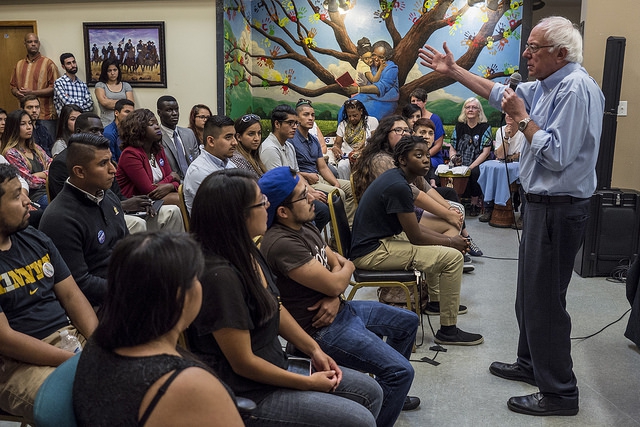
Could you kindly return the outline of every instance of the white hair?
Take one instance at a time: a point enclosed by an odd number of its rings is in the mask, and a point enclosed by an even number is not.
[[[543,33],[547,43],[555,46],[549,50],[552,52],[556,49],[564,48],[567,49],[567,61],[580,64],[583,60],[582,49],[583,49],[582,38],[578,29],[572,22],[565,18],[560,16],[553,16],[541,19],[535,27],[540,29]]]
[[[458,118],[458,121],[462,123],[467,123],[467,120],[465,108],[468,104],[472,103],[478,106],[479,110],[479,114],[478,121],[480,123],[484,123],[488,121],[483,109],[482,105],[478,99],[474,97],[470,97],[463,103],[463,107],[461,113]]]

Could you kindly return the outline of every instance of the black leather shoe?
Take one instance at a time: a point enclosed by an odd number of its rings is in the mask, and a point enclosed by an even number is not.
[[[509,364],[501,362],[494,362],[490,365],[489,370],[492,374],[505,379],[509,380],[526,382],[527,383],[534,386],[537,386],[533,373],[527,371],[519,365],[517,363]]]
[[[417,409],[420,405],[420,403],[421,403],[419,398],[414,396],[406,396],[405,401],[403,406],[402,411],[408,411]]]
[[[540,416],[572,416],[577,414],[579,410],[578,399],[565,399],[557,397],[544,396],[541,392],[525,396],[511,397],[507,404],[509,409],[515,412],[529,415]]]

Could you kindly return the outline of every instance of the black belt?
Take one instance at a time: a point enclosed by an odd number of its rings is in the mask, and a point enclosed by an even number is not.
[[[569,204],[581,202],[589,200],[588,198],[579,198],[567,195],[559,196],[554,196],[540,195],[527,193],[525,196],[527,201],[532,203],[553,204]]]

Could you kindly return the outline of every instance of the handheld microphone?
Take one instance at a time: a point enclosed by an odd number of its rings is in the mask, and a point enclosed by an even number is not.
[[[514,91],[515,91],[518,85],[522,81],[522,77],[520,73],[516,72],[514,72],[510,77],[509,83],[509,87]]]

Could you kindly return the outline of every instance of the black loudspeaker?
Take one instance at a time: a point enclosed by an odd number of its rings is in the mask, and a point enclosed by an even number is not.
[[[610,36],[607,40],[603,76],[602,90],[605,97],[605,109],[603,119],[603,126],[597,163],[596,167],[597,179],[597,189],[609,189],[611,185],[612,172],[617,128],[617,111],[620,97],[626,40],[624,37],[616,37]]]
[[[585,235],[584,241],[577,254],[574,265],[574,269],[581,277],[608,276],[615,267],[621,264],[629,264],[637,258],[638,253],[640,226],[640,191],[626,189],[597,190],[591,198],[590,214]]]

